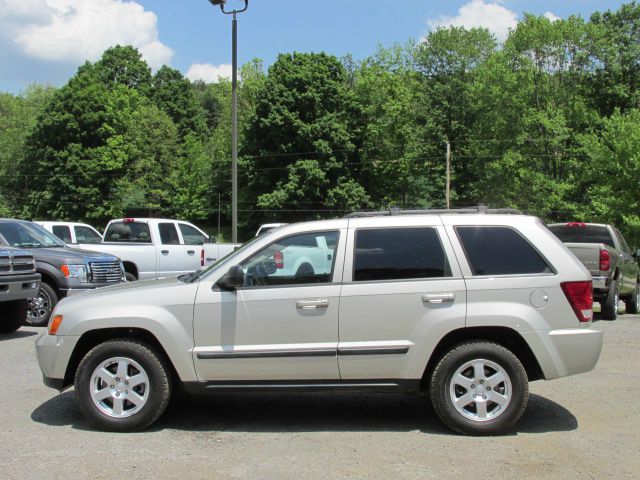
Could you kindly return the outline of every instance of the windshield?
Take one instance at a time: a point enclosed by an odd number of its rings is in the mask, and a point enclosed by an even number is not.
[[[578,225],[570,224],[568,225],[558,225],[548,226],[549,230],[553,233],[564,243],[602,243],[615,248],[612,236],[606,226],[585,225],[579,224]]]
[[[220,258],[215,263],[203,269],[184,275],[178,277],[178,279],[186,283],[192,283],[202,278],[212,272],[218,269],[219,266],[231,258],[241,254],[250,246],[257,241],[264,239],[261,235],[260,237],[256,237],[242,245],[235,250]]]
[[[34,248],[66,247],[65,243],[38,225],[27,222],[2,222],[0,225],[0,234],[9,245],[17,247]]]

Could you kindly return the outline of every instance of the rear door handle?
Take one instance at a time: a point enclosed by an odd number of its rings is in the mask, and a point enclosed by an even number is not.
[[[193,250],[188,250],[187,253],[189,255],[194,255],[195,253],[195,251]]]
[[[167,250],[161,250],[161,254],[166,255],[170,254],[169,253],[169,251]]]
[[[296,308],[306,310],[311,310],[319,308],[327,308],[329,305],[329,299],[315,299],[313,300],[300,300],[296,301]]]
[[[452,292],[444,292],[442,293],[438,293],[426,294],[422,295],[422,301],[426,303],[439,304],[445,303],[449,303],[453,302],[455,298],[455,294]]]

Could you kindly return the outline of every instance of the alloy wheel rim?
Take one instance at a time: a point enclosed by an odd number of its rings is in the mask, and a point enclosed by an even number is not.
[[[484,422],[492,420],[503,414],[511,402],[513,395],[513,391],[510,378],[505,369],[495,362],[485,359],[474,359],[463,364],[455,371],[451,379],[449,389],[450,400],[457,412],[467,419],[477,422]]]
[[[100,363],[94,370],[91,376],[90,389],[90,396],[95,406],[103,413],[112,418],[124,418],[132,416],[144,408],[149,398],[150,390],[149,377],[140,364],[132,359],[124,357],[112,357]]]
[[[47,293],[43,289],[39,289],[37,297],[31,298],[28,300],[27,323],[39,323],[47,318],[50,313],[50,299]]]

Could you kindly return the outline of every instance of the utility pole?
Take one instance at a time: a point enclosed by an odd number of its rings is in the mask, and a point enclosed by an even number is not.
[[[447,141],[446,148],[446,208],[449,209],[450,207],[450,180],[451,158],[451,150],[450,143],[451,142]]]
[[[232,15],[232,242],[237,244],[238,203],[237,192],[237,175],[238,153],[237,110],[237,21],[236,14],[246,11],[248,7],[248,0],[244,0],[244,8],[230,11],[225,10],[226,0],[208,0],[212,5],[220,7],[221,11],[225,14]]]

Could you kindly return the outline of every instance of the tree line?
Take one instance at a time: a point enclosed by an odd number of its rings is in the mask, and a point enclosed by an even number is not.
[[[487,29],[439,28],[420,40],[378,50],[364,61],[318,53],[282,53],[266,71],[258,59],[242,66],[239,90],[240,153],[239,170],[239,226],[245,237],[260,223],[337,217],[361,209],[444,207],[445,203],[445,148],[449,142],[452,154],[452,206],[514,207],[548,220],[602,221],[616,224],[634,245],[640,243],[640,5],[633,1],[615,11],[595,12],[588,20],[575,16],[555,21],[527,14],[501,45]],[[99,62],[86,62],[62,88],[34,85],[21,94],[0,93],[0,215],[26,218],[82,220],[102,226],[108,218],[142,215],[176,217],[214,226],[219,212],[226,226],[230,217],[230,82],[191,82],[178,71],[166,66],[153,73],[133,46],[116,46],[105,51]]]

